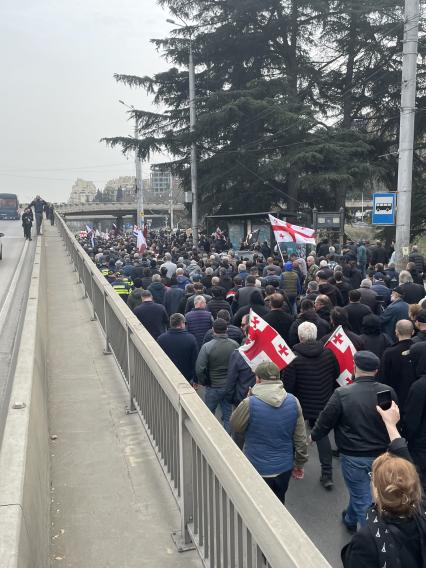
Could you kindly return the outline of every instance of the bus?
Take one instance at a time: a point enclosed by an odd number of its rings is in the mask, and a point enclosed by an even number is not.
[[[6,220],[4,219],[18,220],[20,219],[19,208],[19,203],[18,198],[16,194],[4,193],[0,193],[0,219]]]

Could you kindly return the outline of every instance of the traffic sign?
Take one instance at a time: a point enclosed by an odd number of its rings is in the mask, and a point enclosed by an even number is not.
[[[372,225],[395,225],[396,207],[396,193],[378,193],[373,195],[373,202]]]

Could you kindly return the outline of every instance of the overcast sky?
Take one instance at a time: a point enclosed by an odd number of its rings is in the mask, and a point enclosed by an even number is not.
[[[23,202],[38,194],[50,201],[66,201],[76,177],[94,181],[102,189],[107,180],[122,175],[134,175],[134,163],[131,157],[127,160],[118,149],[113,150],[98,141],[105,136],[126,135],[132,133],[132,125],[127,119],[124,107],[117,102],[122,99],[138,108],[152,108],[150,100],[142,91],[118,85],[113,78],[114,73],[149,75],[168,67],[149,40],[154,37],[164,37],[172,27],[165,21],[168,15],[152,0],[0,0],[0,64],[1,68],[0,109],[0,192],[15,192]],[[149,167],[144,164],[144,178]]]

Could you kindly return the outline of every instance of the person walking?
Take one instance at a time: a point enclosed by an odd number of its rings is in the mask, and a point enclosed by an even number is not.
[[[36,229],[37,235],[41,235],[41,226],[42,224],[44,207],[48,204],[44,201],[38,194],[35,199],[30,203],[29,208],[33,207],[34,209],[36,224]]]
[[[199,352],[196,362],[196,375],[200,384],[206,386],[205,395],[205,403],[214,415],[218,406],[221,407],[223,425],[226,431],[230,432],[229,422],[232,410],[232,406],[226,398],[226,386],[229,363],[231,355],[239,346],[238,343],[228,337],[227,333],[227,323],[221,319],[216,319],[213,325],[214,338],[202,346]]]
[[[156,339],[163,333],[166,331],[168,323],[168,315],[163,305],[154,303],[152,293],[148,290],[142,290],[141,295],[142,303],[133,310],[135,315],[150,334]]]
[[[361,334],[362,328],[362,323],[365,316],[372,314],[372,311],[370,307],[366,305],[361,303],[361,295],[359,290],[351,290],[349,293],[349,304],[343,308],[347,315],[349,324],[353,332],[357,334]]]
[[[32,226],[33,222],[33,214],[31,209],[27,207],[21,217],[22,225],[25,239],[30,241],[32,240],[31,233]]]
[[[392,338],[394,340],[396,340],[395,331],[395,327],[398,321],[408,319],[408,305],[405,301],[404,296],[405,292],[404,291],[403,286],[398,286],[392,290],[391,297],[391,302],[380,317],[381,321],[382,331]]]
[[[211,329],[214,320],[210,312],[206,308],[206,301],[204,297],[198,294],[194,299],[194,308],[186,314],[187,328],[189,332],[193,335],[197,341],[198,347],[200,349],[203,343],[204,336],[210,328]]]
[[[161,347],[185,378],[192,384],[197,383],[195,371],[195,366],[198,353],[198,346],[195,337],[186,330],[186,323],[185,316],[179,313],[176,313],[170,316],[170,328],[158,337],[158,342]]]
[[[323,343],[317,340],[317,328],[313,322],[302,322],[297,329],[300,342],[293,347],[296,358],[283,370],[282,377],[286,391],[295,395],[300,402],[304,416],[312,429],[321,411],[323,410],[337,385],[336,381],[340,373],[338,362],[332,351],[324,347]],[[321,467],[320,482],[325,489],[330,490],[333,486],[332,463],[332,450],[328,436],[325,436],[318,441],[317,446]]]
[[[392,399],[396,401],[396,394],[392,388],[375,380],[380,364],[379,358],[371,352],[361,351],[354,354],[354,383],[340,388],[336,389],[325,407],[319,416],[311,432],[311,440],[316,442],[326,436],[334,429],[336,442],[340,455],[342,472],[349,494],[349,503],[346,509],[342,514],[342,521],[349,532],[356,532],[358,523],[362,526],[366,523],[366,512],[372,501],[369,476],[373,462],[378,456],[386,451],[389,442],[386,428],[376,409],[377,403],[377,393],[384,390],[390,390]]]
[[[286,392],[281,381],[279,368],[273,363],[264,362],[258,365],[255,372],[256,378],[256,383],[250,391],[249,396],[244,399],[233,412],[231,418],[231,425],[232,431],[245,435],[244,451],[245,455],[282,503],[285,504],[285,497],[291,476],[297,479],[302,479],[304,475],[303,467],[308,459],[306,433],[304,419],[300,403],[295,396]]]

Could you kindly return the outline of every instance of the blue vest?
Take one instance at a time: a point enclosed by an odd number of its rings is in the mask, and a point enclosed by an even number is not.
[[[249,407],[250,415],[248,427],[246,431],[244,451],[246,456],[261,476],[277,475],[293,468],[294,460],[294,447],[293,438],[298,416],[298,410],[296,398],[288,393],[281,407],[273,407],[255,396],[249,397]]]

